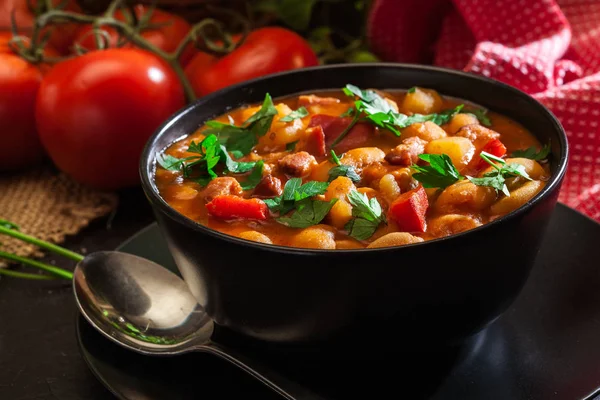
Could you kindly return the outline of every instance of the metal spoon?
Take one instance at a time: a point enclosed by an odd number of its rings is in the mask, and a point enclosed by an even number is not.
[[[320,398],[306,389],[268,369],[238,355],[211,340],[214,324],[190,292],[185,282],[172,272],[149,260],[126,253],[105,251],[92,253],[79,263],[75,269],[73,282],[76,301],[80,311],[92,326],[108,338],[126,348],[145,355],[175,355],[195,351],[211,353],[235,365],[289,400],[314,400]]]

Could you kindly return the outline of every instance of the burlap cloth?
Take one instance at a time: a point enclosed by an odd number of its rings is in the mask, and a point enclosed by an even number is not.
[[[76,183],[63,174],[56,171],[51,167],[47,166],[21,173],[0,173],[0,219],[6,219],[19,225],[21,231],[32,236],[55,243],[60,243],[64,241],[66,236],[75,234],[85,227],[94,219],[108,214],[117,207],[118,199],[116,194],[96,191]],[[0,250],[23,256],[42,256],[37,247],[5,236],[0,234]],[[7,265],[0,259],[0,267]]]

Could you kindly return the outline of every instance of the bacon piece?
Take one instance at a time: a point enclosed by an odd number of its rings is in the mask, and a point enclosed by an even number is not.
[[[299,152],[293,153],[286,156],[281,159],[278,164],[281,169],[285,174],[297,177],[305,176],[309,174],[313,167],[317,165],[317,163],[314,156],[311,155],[305,151],[301,151]]]
[[[243,194],[243,190],[236,178],[230,177],[217,177],[209,182],[202,194],[204,198],[205,202],[210,202],[214,197],[221,195],[229,195],[240,196]]]
[[[300,140],[296,148],[298,150],[303,150],[315,156],[326,156],[326,150],[325,135],[322,127],[320,125],[313,127],[307,128],[304,139]]]
[[[343,118],[321,114],[317,114],[312,117],[308,127],[321,126],[325,134],[327,148],[330,148],[335,139],[350,125],[352,118]],[[341,153],[354,148],[363,146],[374,132],[374,126],[368,123],[357,123],[350,131],[341,142],[337,144],[335,148],[336,152]]]
[[[475,146],[478,150],[482,148],[487,142],[491,140],[500,138],[500,134],[495,131],[478,124],[470,124],[462,127],[456,132],[455,136],[459,136],[464,137],[470,140]]]
[[[253,195],[263,197],[272,197],[281,195],[282,189],[281,180],[277,178],[270,174],[263,177],[254,190]]]
[[[409,166],[417,163],[419,159],[418,156],[424,153],[427,142],[415,136],[416,137],[410,137],[406,139],[399,145],[394,148],[386,155],[385,160],[392,165]]]

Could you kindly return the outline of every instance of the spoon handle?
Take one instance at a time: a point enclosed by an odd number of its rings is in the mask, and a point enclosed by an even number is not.
[[[238,367],[258,380],[286,399],[291,400],[324,400],[324,399],[298,384],[278,374],[272,370],[256,362],[238,354],[223,346],[214,342],[211,342],[195,347],[196,351],[209,353],[219,357]]]

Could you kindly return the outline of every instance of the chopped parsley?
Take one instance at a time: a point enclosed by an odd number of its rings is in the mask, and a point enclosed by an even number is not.
[[[400,137],[400,129],[405,128],[414,123],[430,121],[438,125],[448,123],[452,117],[461,111],[464,106],[463,104],[459,105],[453,109],[448,110],[438,113],[424,115],[420,114],[414,114],[410,116],[395,111],[395,110],[388,101],[372,90],[363,90],[353,85],[349,84],[342,90],[346,95],[352,97],[359,97],[355,102],[355,107],[357,114],[364,113],[365,115],[364,120],[371,123],[380,128],[388,130]],[[354,123],[358,122],[355,117]],[[344,130],[343,134],[348,133]],[[339,138],[335,140],[339,142]]]
[[[333,150],[330,151],[332,156],[331,160],[336,166],[330,169],[328,173],[329,177],[329,183],[335,179],[340,176],[344,176],[350,178],[354,183],[358,182],[362,179],[358,174],[353,166],[342,165],[339,158]]]
[[[216,121],[209,121],[205,124],[210,128],[203,132],[208,135],[212,134],[216,135],[219,139],[236,158],[249,154],[252,149],[258,142],[258,138],[265,135],[270,128],[274,117],[278,113],[272,101],[271,96],[267,93],[260,109],[243,123],[240,127]]]
[[[293,228],[304,228],[318,224],[323,220],[338,199],[333,199],[330,201],[324,201],[318,200],[306,199],[296,203],[296,209],[290,217],[282,217],[275,219],[280,223]]]
[[[247,190],[254,189],[258,185],[262,178],[262,174],[264,165],[264,161],[262,160],[257,161],[248,177],[245,181],[241,183],[242,190]]]
[[[516,163],[506,164],[505,160],[483,151],[482,151],[479,156],[494,168],[494,170],[485,174],[481,178],[467,177],[473,184],[480,186],[486,186],[494,188],[497,192],[501,191],[508,197],[510,194],[505,182],[507,178],[520,176],[528,180],[531,180],[526,171],[524,166]]]
[[[444,188],[464,178],[457,170],[449,156],[445,154],[422,154],[418,156],[420,159],[429,163],[428,166],[413,165],[411,168],[418,172],[412,175],[413,178],[422,183],[423,187],[428,188]]]
[[[407,93],[412,94],[413,92],[414,94],[417,88],[416,87],[412,87],[408,89]]]
[[[328,201],[324,201],[312,199],[312,197],[325,193],[329,184],[326,182],[312,181],[302,184],[302,178],[292,178],[286,182],[282,195],[271,199],[264,199],[271,212],[279,213],[280,217],[276,218],[276,221],[287,226],[295,228],[305,228],[320,223],[325,217],[337,200]],[[295,211],[290,215],[284,216],[293,210]]]
[[[353,189],[347,196],[348,200],[352,206],[352,214],[354,218],[349,221],[345,226],[350,236],[358,240],[366,240],[374,234],[377,228],[382,222],[387,223],[386,218],[378,201],[374,198],[369,199],[367,195]]]
[[[157,157],[157,162],[164,168],[171,171],[182,171],[184,177],[189,178],[193,175],[197,175],[196,182],[203,186],[218,176],[215,169],[218,164],[224,164],[224,172],[241,173],[247,172],[253,169],[256,163],[254,162],[239,162],[232,159],[225,146],[220,143],[218,138],[214,134],[210,134],[199,143],[192,141],[186,151],[197,154],[180,159],[169,155],[161,154]]]
[[[309,114],[305,107],[302,106],[296,110],[293,111],[288,114],[280,119],[279,121],[284,122],[290,122],[296,119],[300,119],[305,117],[309,115]]]
[[[538,151],[536,147],[530,147],[525,150],[517,150],[512,153],[510,157],[517,157],[526,158],[538,161],[541,161],[547,159],[550,152],[550,144],[546,144]]]
[[[263,199],[271,211],[271,212],[278,213],[282,216],[286,214],[295,208],[298,202],[326,192],[329,182],[310,181],[302,185],[302,178],[292,178],[285,183],[282,195],[269,199]]]

